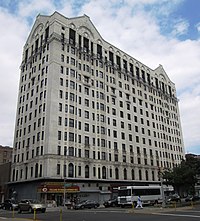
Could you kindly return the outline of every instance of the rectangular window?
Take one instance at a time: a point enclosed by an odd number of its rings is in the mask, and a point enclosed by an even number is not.
[[[89,150],[85,150],[85,158],[89,158]]]
[[[70,70],[70,75],[71,77],[75,77],[75,70],[71,69]]]
[[[74,133],[69,132],[69,141],[74,141]]]
[[[58,146],[57,149],[57,154],[60,155],[61,155],[61,146]]]
[[[87,123],[85,123],[85,131],[89,132],[89,124]]]
[[[71,58],[71,65],[75,66],[75,59],[73,58]]]
[[[61,126],[62,124],[62,117],[59,116],[58,119],[58,125]]]
[[[89,88],[87,87],[85,87],[85,94],[88,95],[89,95]]]
[[[64,156],[67,156],[67,146],[64,146]]]
[[[60,164],[57,164],[57,175],[60,175]]]
[[[60,78],[60,85],[63,86],[63,78]]]
[[[70,87],[71,89],[75,89],[75,82],[74,81],[70,81]]]
[[[58,131],[58,140],[61,140],[61,131]]]
[[[67,132],[64,132],[64,141],[67,141]]]
[[[89,100],[87,99],[85,99],[85,106],[89,107]]]
[[[101,158],[102,160],[106,160],[106,154],[107,153],[103,152],[100,154],[102,155]]]
[[[62,103],[59,103],[59,111],[62,112]]]
[[[85,118],[88,119],[89,119],[89,111],[85,111]]]
[[[70,114],[74,114],[74,106],[70,105],[69,108],[69,112]]]
[[[59,98],[61,98],[62,100],[63,96],[63,91],[61,89],[59,92]]]
[[[71,119],[70,117],[69,122],[69,127],[75,128],[74,127],[75,123],[74,125],[74,119]]]

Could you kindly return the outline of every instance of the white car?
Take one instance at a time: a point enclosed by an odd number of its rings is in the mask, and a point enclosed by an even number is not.
[[[46,206],[42,203],[36,200],[26,199],[23,200],[22,199],[18,205],[18,212],[21,213],[23,211],[25,211],[33,213],[35,209],[36,212],[37,211],[41,211],[43,214],[46,210]]]

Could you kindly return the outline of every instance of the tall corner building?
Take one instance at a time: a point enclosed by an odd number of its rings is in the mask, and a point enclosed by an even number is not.
[[[24,47],[21,68],[19,91],[14,142],[14,150],[11,175],[11,186],[17,193],[18,198],[39,198],[45,200],[55,200],[60,204],[63,199],[63,192],[67,193],[66,197],[75,195],[81,198],[96,198],[100,202],[108,195],[112,195],[119,185],[136,185],[159,184],[158,172],[160,168],[172,168],[181,162],[185,155],[176,90],[174,83],[170,80],[161,64],[155,71],[103,39],[87,15],[68,19],[57,12],[49,16],[38,15]]]

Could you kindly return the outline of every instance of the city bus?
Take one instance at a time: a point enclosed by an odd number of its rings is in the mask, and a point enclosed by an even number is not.
[[[136,206],[138,197],[139,195],[141,198],[143,206],[144,205],[148,205],[161,204],[163,201],[161,186],[152,185],[150,186],[124,186],[118,187],[118,202],[119,206],[123,207],[126,206]]]

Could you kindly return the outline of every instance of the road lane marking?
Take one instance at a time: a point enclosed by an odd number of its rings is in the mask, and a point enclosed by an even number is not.
[[[154,215],[168,216],[172,216],[185,217],[196,218],[200,218],[200,216],[193,215],[181,214],[170,214],[166,213],[168,214],[160,213],[151,213]]]

